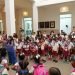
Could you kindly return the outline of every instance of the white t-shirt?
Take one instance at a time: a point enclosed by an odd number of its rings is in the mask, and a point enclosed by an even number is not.
[[[57,51],[58,52],[59,45],[57,41],[53,47],[53,51]]]
[[[0,68],[1,66],[0,70],[2,70],[0,73],[0,75],[9,75],[7,70],[8,69],[4,68],[4,66],[0,64]]]
[[[69,51],[72,47],[74,47],[73,43],[71,41],[70,44],[69,43],[68,47]]]
[[[0,42],[3,38],[2,35],[0,35]]]
[[[8,63],[7,60],[8,59],[3,59],[1,63],[3,65]]]

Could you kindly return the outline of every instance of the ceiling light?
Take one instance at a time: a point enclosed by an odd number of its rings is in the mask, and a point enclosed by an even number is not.
[[[0,20],[1,23],[3,21],[1,20]]]
[[[28,12],[26,11],[24,11],[23,14],[23,16],[28,16]]]
[[[68,12],[69,10],[70,9],[66,6],[60,8],[60,12]]]

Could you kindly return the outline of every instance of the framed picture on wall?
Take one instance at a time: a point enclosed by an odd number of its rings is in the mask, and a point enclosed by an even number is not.
[[[45,28],[49,28],[49,21],[48,21],[46,22],[45,23]]]
[[[40,28],[44,28],[45,26],[44,27],[45,23],[43,22],[39,22],[38,27]]]
[[[50,21],[50,28],[55,28],[55,21]]]

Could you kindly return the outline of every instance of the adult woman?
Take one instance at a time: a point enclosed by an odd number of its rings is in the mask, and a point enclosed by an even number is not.
[[[16,57],[16,52],[14,48],[14,46],[13,37],[9,36],[8,39],[7,43],[6,44],[6,48],[8,53],[9,63],[11,64],[15,64],[17,60]]]

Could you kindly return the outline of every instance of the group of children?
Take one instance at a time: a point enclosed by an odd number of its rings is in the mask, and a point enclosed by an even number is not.
[[[0,70],[1,70],[0,72],[1,74],[4,69],[5,66],[5,69],[9,70],[8,63],[6,59],[6,52],[7,52],[9,60],[9,63],[12,64],[13,64],[12,69],[15,70],[16,70],[16,74],[19,75],[30,75],[28,74],[33,75],[49,75],[47,74],[53,75],[61,75],[60,71],[59,70],[59,69],[53,67],[49,69],[49,73],[45,68],[44,65],[40,62],[42,62],[42,60],[46,61],[44,60],[46,59],[41,59],[41,57],[46,57],[50,60],[54,60],[52,61],[57,62],[58,60],[62,60],[64,59],[66,61],[71,61],[71,58],[74,54],[75,56],[75,49],[74,51],[75,45],[75,38],[73,37],[69,37],[68,35],[64,35],[56,34],[53,32],[52,31],[50,35],[48,35],[45,33],[43,33],[43,34],[39,32],[37,35],[33,34],[32,36],[28,37],[24,38],[26,39],[21,39],[20,37],[20,40],[17,36],[17,34],[14,34],[12,38],[12,36],[7,37],[9,38],[4,38],[3,40],[3,37],[1,41],[0,39],[0,56],[1,60],[0,58],[1,63],[0,66],[1,66]],[[28,59],[33,59],[35,63],[29,71],[27,67],[29,64]],[[73,58],[74,64],[75,66],[75,61]],[[55,74],[52,72],[55,71],[56,71]],[[8,75],[8,73],[6,74]]]
[[[66,35],[61,35],[57,34],[59,35],[52,33],[53,34],[49,35],[44,34],[40,36],[35,35],[37,36],[33,35],[30,37],[25,38],[27,39],[20,39],[16,38],[14,41],[16,51],[17,55],[22,52],[24,52],[25,56],[28,58],[30,57],[31,59],[34,55],[39,54],[42,56],[45,56],[49,58],[47,59],[53,59],[55,61],[62,59],[64,59],[66,61],[70,60],[70,58],[75,52],[74,47],[75,49],[74,41],[75,39],[74,38],[72,39],[68,37],[70,36]]]

